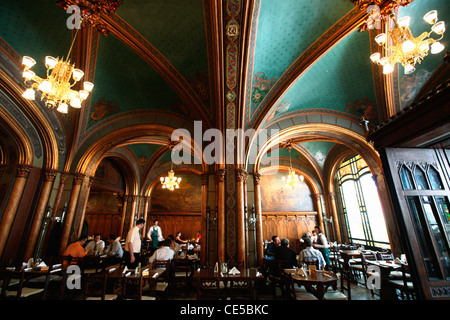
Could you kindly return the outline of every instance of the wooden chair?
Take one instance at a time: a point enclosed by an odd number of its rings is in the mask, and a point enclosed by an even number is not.
[[[367,283],[368,277],[375,275],[373,274],[375,273],[368,272],[368,268],[369,264],[367,261],[377,261],[377,254],[372,252],[370,253],[366,253],[361,253],[362,271],[363,273],[364,283],[367,288]],[[371,291],[371,292],[373,296],[374,292],[372,288]]]
[[[172,278],[172,290],[173,288],[172,294],[174,294],[175,289],[184,287],[185,295],[186,297],[190,292],[194,270],[193,271],[194,266],[193,263],[188,257],[181,259],[180,258],[174,259]]]
[[[284,274],[283,267],[281,266],[285,265],[286,261],[284,260],[271,260],[268,264],[268,272],[267,279],[269,283],[269,287],[272,292],[273,297],[275,300],[276,296],[277,288],[282,289],[282,275]]]
[[[197,300],[218,300],[225,295],[224,294],[225,286],[223,282],[218,279],[218,277],[206,277],[198,279],[197,288]]]
[[[122,279],[122,291],[121,298],[124,300],[156,300],[156,297],[152,296],[143,295],[143,285],[144,279],[140,276],[124,276]]]
[[[392,279],[388,280],[390,285],[399,290],[401,294],[402,300],[405,296],[407,301],[408,300],[414,300],[415,298],[414,285],[411,278],[408,265],[402,263],[401,266],[402,279]]]
[[[327,291],[324,295],[324,300],[351,300],[351,286],[352,274],[350,268],[350,264],[351,263],[347,262],[347,266],[343,264],[340,270],[340,282],[341,292],[340,292],[336,290]],[[347,292],[347,294],[344,293]]]
[[[117,300],[118,295],[114,294],[106,294],[107,282],[107,272],[101,272],[103,273],[98,273],[85,275],[86,278],[84,291],[83,294],[83,300]]]
[[[164,270],[164,273],[158,277],[158,279],[155,284],[154,289],[154,294],[159,297],[165,300],[167,296],[167,292],[172,283],[172,262],[169,260],[155,260],[155,261],[152,266],[153,269],[159,269]]]
[[[25,270],[6,270],[4,273],[2,291],[1,295],[2,299],[22,300],[25,299],[45,299],[48,288],[49,281],[50,277],[50,273],[47,273],[45,281],[41,285],[32,287],[28,285],[28,281],[33,277],[37,277],[36,272],[25,272]]]

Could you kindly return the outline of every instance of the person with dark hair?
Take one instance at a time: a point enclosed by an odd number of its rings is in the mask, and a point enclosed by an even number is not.
[[[324,268],[325,264],[325,262],[324,258],[322,254],[319,250],[313,248],[312,246],[312,242],[311,238],[307,237],[309,238],[305,238],[304,243],[306,247],[306,248],[301,251],[299,255],[299,264],[306,263],[306,264],[311,263],[315,263],[317,260],[319,265],[318,267],[320,269]]]
[[[121,259],[123,255],[123,251],[122,247],[120,243],[115,235],[111,234],[107,240],[108,244],[104,251],[104,254],[106,254],[110,257],[113,257],[117,259],[117,260]]]
[[[171,244],[171,240],[169,239],[165,239],[164,241],[164,245],[155,251],[151,257],[149,259],[149,263],[151,264],[156,260],[161,261],[172,260],[174,256],[174,251],[170,248]]]
[[[77,241],[69,245],[66,249],[63,254],[63,256],[71,256],[74,258],[81,258],[87,255],[87,250],[83,247],[87,239],[87,237],[85,236],[81,236]]]
[[[148,239],[151,239],[152,241],[152,249],[154,250],[158,249],[159,245],[159,242],[164,240],[164,239],[162,235],[162,231],[159,225],[157,224],[159,223],[158,220],[154,220],[154,224],[149,230],[147,234]]]
[[[188,242],[188,240],[182,240],[181,237],[181,232],[179,231],[176,233],[175,240],[178,244],[183,244]]]
[[[125,244],[124,258],[127,266],[130,269],[135,269],[138,264],[140,259],[141,245],[141,237],[140,232],[143,228],[145,223],[145,219],[138,219],[135,226],[128,232]]]
[[[176,242],[174,237],[173,235],[170,235],[166,237],[171,240],[171,243],[170,248],[176,253],[177,253],[182,250],[180,245]]]
[[[275,256],[275,250],[279,245],[280,247],[280,240],[278,236],[274,235],[272,238],[272,242],[268,244],[266,249],[264,251],[265,256],[274,258],[273,257]]]
[[[319,250],[322,254],[329,269],[331,266],[330,254],[328,242],[326,237],[322,232],[319,226],[315,226],[315,228],[314,229],[317,235],[317,240],[313,243],[313,247]]]
[[[283,238],[280,242],[280,246],[275,247],[275,257],[274,255],[275,260],[284,261],[282,260],[286,261],[284,265],[281,266],[284,268],[289,268],[298,267],[298,263],[296,257],[296,251],[289,247],[289,241],[287,238]]]
[[[94,236],[94,239],[87,244],[86,247],[85,247],[88,253],[88,255],[100,255],[104,250],[105,246],[105,242],[102,240],[101,239],[101,235],[100,233],[96,233]]]

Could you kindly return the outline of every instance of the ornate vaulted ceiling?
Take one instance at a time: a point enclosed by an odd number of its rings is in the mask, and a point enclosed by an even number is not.
[[[224,104],[235,99],[238,107],[235,128],[284,128],[302,123],[316,122],[337,124],[363,134],[359,122],[362,116],[374,127],[409,104],[443,59],[445,52],[427,57],[412,75],[404,75],[402,66],[396,70],[389,89],[393,90],[386,99],[386,88],[382,85],[380,70],[369,61],[370,54],[376,50],[374,40],[375,31],[360,31],[357,23],[363,15],[351,0],[255,0],[251,1],[165,0],[123,0],[115,12],[102,18],[109,31],[106,36],[95,30],[79,32],[74,53],[76,62],[86,67],[85,74],[95,85],[93,93],[81,110],[58,116],[66,134],[66,141],[69,159],[79,160],[92,142],[115,131],[136,125],[152,124],[175,128],[192,127],[195,120],[201,120],[204,128],[222,127],[227,120]],[[73,32],[65,25],[70,16],[54,0],[24,1],[1,1],[0,6],[0,39],[3,52],[13,52],[20,68],[19,57],[26,55],[33,57],[38,63],[34,69],[40,76],[44,74],[43,62],[46,55],[66,56]],[[105,152],[127,154],[143,176],[149,163],[155,168],[170,159],[162,141],[168,140],[167,134],[157,138],[152,134],[152,139],[122,140]],[[226,26],[231,5],[240,6],[238,18],[241,60],[235,61],[240,89],[233,92],[238,98],[230,96],[225,83],[230,62],[226,58]],[[450,7],[447,0],[416,0],[399,10],[399,16],[410,15],[413,35],[429,30],[429,26],[422,19],[424,14],[433,9],[439,10],[439,19],[450,25]],[[295,148],[299,167],[318,173],[322,169],[327,155],[337,142],[320,139],[316,141],[298,141]],[[442,42],[448,49],[449,43],[447,35]]]

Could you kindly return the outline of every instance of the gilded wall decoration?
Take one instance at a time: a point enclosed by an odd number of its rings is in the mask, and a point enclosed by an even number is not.
[[[368,97],[363,97],[361,100],[357,101],[353,101],[349,102],[345,110],[346,111],[360,117],[363,117],[368,120],[374,121],[378,121],[377,113],[376,110],[377,110],[376,103],[369,101]]]
[[[101,120],[107,116],[112,115],[110,114],[118,113],[120,109],[116,102],[114,102],[108,101],[103,98],[100,98],[96,103],[92,105],[90,117],[92,120],[97,121]]]

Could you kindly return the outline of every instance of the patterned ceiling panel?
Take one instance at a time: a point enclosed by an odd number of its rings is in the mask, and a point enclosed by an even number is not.
[[[255,109],[273,84],[301,54],[334,24],[354,7],[350,0],[325,0],[319,1],[297,0],[284,0],[280,1],[262,0],[257,25],[257,37],[255,47],[252,86],[252,109]]]
[[[274,121],[287,114],[296,112],[300,110],[321,109],[327,109],[351,114],[358,117],[363,116],[369,120],[377,122],[378,118],[371,63],[370,58],[370,41],[368,33],[355,31],[333,48],[306,72],[282,98],[277,106],[269,114],[267,120]]]
[[[188,1],[170,0],[138,0],[136,1],[124,1],[118,9],[116,13],[153,45],[173,66],[190,84],[193,89],[201,96],[202,100],[208,100],[209,96],[208,75],[208,61],[206,40],[205,23],[203,9],[203,5],[201,0]]]

